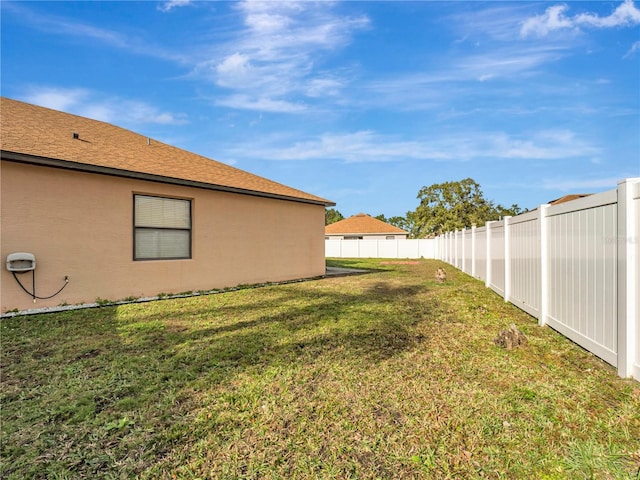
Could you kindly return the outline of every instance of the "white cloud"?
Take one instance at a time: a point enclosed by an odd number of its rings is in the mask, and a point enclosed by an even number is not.
[[[145,102],[126,100],[120,103],[115,110],[116,118],[122,117],[133,123],[149,123],[165,125],[175,125],[187,123],[186,115],[182,114],[176,114],[160,110],[157,108]]]
[[[190,0],[170,0],[165,2],[164,2],[158,6],[158,10],[162,11],[163,12],[168,12],[175,8],[180,7],[186,6],[192,3],[192,1]]]
[[[546,64],[559,61],[569,53],[565,47],[546,44],[497,46],[482,53],[476,53],[449,60],[445,58],[439,65],[438,70],[431,72],[400,74],[361,82],[352,98],[352,104],[370,108],[392,108],[407,111],[434,110],[450,112],[453,107],[467,102],[463,99],[496,97],[501,104],[506,95],[521,94],[526,79],[543,71]],[[553,88],[563,94],[568,93],[562,85],[553,84]],[[538,84],[541,89],[544,84]]]
[[[626,26],[631,26],[640,24],[640,11],[634,4],[633,0],[625,0],[624,3],[617,7],[615,11],[610,15],[605,17],[601,17],[595,14],[588,13],[577,15],[575,18],[575,23],[580,24],[589,25],[600,28],[608,28]]]
[[[26,102],[60,111],[69,112],[86,99],[90,94],[89,90],[78,88],[70,88],[66,89],[45,87],[46,88],[31,88],[27,94],[23,98]]]
[[[29,87],[21,99],[29,103],[82,116],[93,119],[116,124],[116,125],[163,124],[173,125],[186,123],[186,115],[166,112],[144,102],[103,95],[98,92],[80,88],[64,88],[41,86]]]
[[[536,16],[525,21],[522,26],[521,31],[521,36],[526,37],[532,34],[540,36],[544,36],[552,31],[565,28],[574,28],[574,22],[563,15],[568,9],[568,5],[555,5],[557,6],[548,7],[543,15]]]
[[[217,83],[222,86],[229,87],[237,86],[239,84],[245,84],[252,68],[248,56],[237,52],[224,58],[223,61],[216,65],[215,68],[217,76]]]
[[[255,108],[264,111],[297,112],[306,111],[301,106],[305,99],[319,98],[337,95],[348,81],[337,72],[317,71],[325,56],[349,43],[354,32],[366,28],[369,22],[365,16],[340,16],[333,11],[334,4],[330,2],[264,2],[244,1],[234,6],[240,15],[244,26],[232,39],[218,46],[215,53],[199,63],[193,70],[194,76],[203,76],[221,87],[234,92],[225,99],[217,101],[219,105],[246,109]]]
[[[125,33],[100,27],[54,15],[44,14],[28,7],[26,2],[3,2],[3,11],[10,12],[20,17],[20,20],[38,30],[57,35],[66,36],[70,38],[77,37],[84,41],[96,41],[114,48],[125,50],[129,53],[144,55],[182,63],[187,61],[186,56],[180,52],[172,52],[166,49],[146,43]]]
[[[115,31],[95,26],[58,16],[40,13],[28,7],[24,4],[15,2],[3,2],[3,8],[6,12],[10,12],[20,17],[22,21],[41,31],[54,34],[81,37],[98,40],[106,44],[121,48],[130,46],[125,36]]]
[[[406,160],[447,161],[484,161],[488,159],[517,160],[546,160],[550,161],[598,155],[600,150],[570,131],[564,130],[553,130],[533,132],[527,135],[510,135],[503,132],[466,132],[462,134],[446,135],[442,134],[415,140],[407,140],[381,135],[373,131],[363,130],[362,131],[342,133],[327,133],[288,145],[285,138],[255,140],[251,145],[244,144],[242,149],[229,148],[229,155],[237,158],[246,157],[268,158],[274,160],[293,161],[334,159],[350,163],[379,162],[396,162]]]
[[[498,158],[552,160],[596,155],[600,150],[585,141],[579,139],[573,132],[566,130],[552,130],[535,132],[526,136],[514,137],[503,134],[494,134],[489,136],[489,151]]]
[[[633,57],[636,53],[636,52],[640,51],[640,40],[635,42],[634,43],[629,50],[624,56],[623,58],[628,58]]]
[[[545,36],[551,32],[564,29],[572,29],[576,30],[581,26],[589,26],[597,28],[608,28],[630,26],[640,24],[640,11],[635,5],[633,0],[625,0],[622,4],[617,7],[612,14],[603,17],[592,13],[584,13],[571,17],[565,15],[569,7],[565,4],[548,7],[543,15],[540,15],[530,18],[523,22],[520,32],[521,37],[527,37],[532,35],[540,37]]]
[[[284,100],[275,99],[266,97],[258,97],[240,94],[236,94],[225,97],[215,99],[216,105],[237,109],[276,113],[300,113],[308,109],[304,104],[291,102]]]
[[[474,8],[468,11],[451,15],[447,20],[450,27],[456,31],[460,37],[455,44],[470,44],[476,47],[488,39],[508,42],[518,37],[519,29],[518,19],[522,17],[529,8],[525,3],[513,2],[496,6],[496,2],[489,2],[490,6],[486,6],[482,8]]]
[[[247,13],[245,22],[249,28],[255,32],[268,33],[282,31],[292,23],[292,19],[284,15],[266,13],[262,12],[260,13]]]
[[[480,81],[484,81],[495,78],[513,77],[528,73],[547,63],[560,59],[564,54],[564,49],[560,47],[544,46],[529,48],[515,48],[509,47],[494,49],[487,53],[470,56],[464,59],[454,66],[452,73],[457,79],[476,79]]]
[[[307,83],[305,92],[308,97],[321,97],[338,95],[345,82],[343,80],[334,78],[312,78]]]
[[[196,45],[178,52],[149,43],[134,35],[54,15],[44,14],[19,3],[8,2],[6,8],[26,23],[39,30],[84,40],[91,39],[131,53],[150,56],[191,66],[191,77],[203,78],[219,87],[230,90],[230,95],[218,104],[239,105],[244,109],[256,107],[268,111],[299,112],[307,110],[301,106],[305,100],[319,99],[338,96],[350,79],[341,76],[344,71],[328,72],[323,64],[326,57],[349,44],[354,33],[368,27],[369,19],[363,15],[344,16],[335,12],[335,2],[244,1],[229,4],[233,14],[228,16],[229,24],[220,35],[216,34],[216,42],[212,45]],[[172,0],[158,4],[158,9],[166,12],[194,3],[187,0]],[[234,27],[234,14],[242,23],[239,29]],[[238,102],[239,95],[250,100]]]

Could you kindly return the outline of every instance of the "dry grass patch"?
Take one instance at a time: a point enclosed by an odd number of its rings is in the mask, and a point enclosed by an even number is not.
[[[504,302],[482,284],[448,267],[446,283],[435,283],[434,272],[442,263],[434,261],[395,265],[373,260],[332,260],[331,265],[372,269],[374,273],[231,292],[215,295],[2,320],[2,478],[222,478],[231,479],[400,478],[640,478],[640,383],[617,378],[614,369],[548,328],[539,328],[531,317]],[[512,322],[529,337],[527,347],[507,351],[496,346],[492,339]]]

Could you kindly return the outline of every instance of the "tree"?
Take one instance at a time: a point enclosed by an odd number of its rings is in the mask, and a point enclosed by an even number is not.
[[[387,223],[388,223],[404,230],[409,231],[409,223],[405,217],[399,216],[394,216],[387,219]]]
[[[343,215],[337,210],[332,208],[327,208],[325,211],[325,225],[328,225],[344,219]]]
[[[383,214],[373,217],[380,220],[384,222],[410,232],[410,225],[406,217],[398,216],[393,216],[388,218]]]
[[[408,211],[404,217],[404,221],[401,227],[405,230],[409,232],[408,238],[413,239],[424,238],[420,236],[420,229],[416,227],[416,222],[417,216],[416,211]]]
[[[436,184],[422,188],[419,192],[417,198],[421,201],[415,212],[409,212],[407,218],[411,220],[411,237],[416,238],[423,238],[441,234],[446,232],[465,228],[469,228],[473,225],[482,225],[491,220],[498,220],[501,216],[516,215],[522,211],[516,204],[509,208],[498,205],[484,198],[479,184],[469,177],[461,181]]]
[[[528,211],[524,210],[516,204],[512,204],[512,207],[506,208],[501,205],[496,205],[496,210],[498,217],[513,216],[519,215]]]

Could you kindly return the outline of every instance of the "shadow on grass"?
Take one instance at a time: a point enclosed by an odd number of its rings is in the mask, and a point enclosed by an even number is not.
[[[363,269],[373,272],[382,272],[394,270],[393,266],[382,264],[383,260],[366,258],[362,259],[342,258],[329,258],[325,260],[327,267]]]
[[[377,282],[359,293],[318,292],[302,287],[280,287],[266,298],[259,293],[246,295],[248,304],[240,304],[219,306],[215,303],[180,313],[185,317],[178,320],[169,319],[164,311],[136,317],[126,337],[129,345],[135,350],[150,350],[166,357],[186,357],[194,368],[211,366],[221,362],[239,369],[246,366],[285,362],[313,361],[313,357],[305,359],[311,351],[315,355],[328,354],[337,349],[346,357],[362,357],[367,361],[375,361],[399,354],[415,345],[409,332],[410,326],[420,318],[411,318],[412,313],[419,311],[424,315],[425,306],[416,302],[415,295],[423,287],[417,286],[394,287],[384,282]],[[136,329],[134,325],[149,325],[147,329]],[[118,327],[121,332],[127,330],[126,324]],[[393,302],[394,308],[388,308]]]
[[[328,356],[338,361],[365,365],[383,361],[415,347],[420,340],[410,329],[425,313],[425,306],[415,298],[420,285],[399,286],[380,280],[344,291],[334,288],[318,288],[315,282],[240,291],[217,295],[9,319],[1,321],[3,348],[1,353],[3,374],[2,394],[4,439],[1,449],[3,461],[0,470],[2,478],[43,478],[68,475],[93,476],[116,472],[125,457],[128,475],[142,472],[167,447],[178,425],[190,422],[189,412],[197,406],[192,394],[233,380],[249,370],[254,374],[270,367],[290,368],[313,364],[319,357]]]

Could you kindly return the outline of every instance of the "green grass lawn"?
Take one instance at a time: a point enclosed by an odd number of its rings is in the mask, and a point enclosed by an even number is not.
[[[640,479],[640,383],[616,377],[616,370],[504,301],[477,281],[437,261],[421,261],[416,265],[383,264],[380,260],[330,260],[329,265],[375,269],[373,273],[234,291],[223,294],[1,319],[1,479],[115,478],[169,479],[500,478]],[[494,337],[512,322],[528,336],[528,346],[508,351],[493,344]],[[444,265],[449,277],[444,285],[435,282],[434,271]]]

